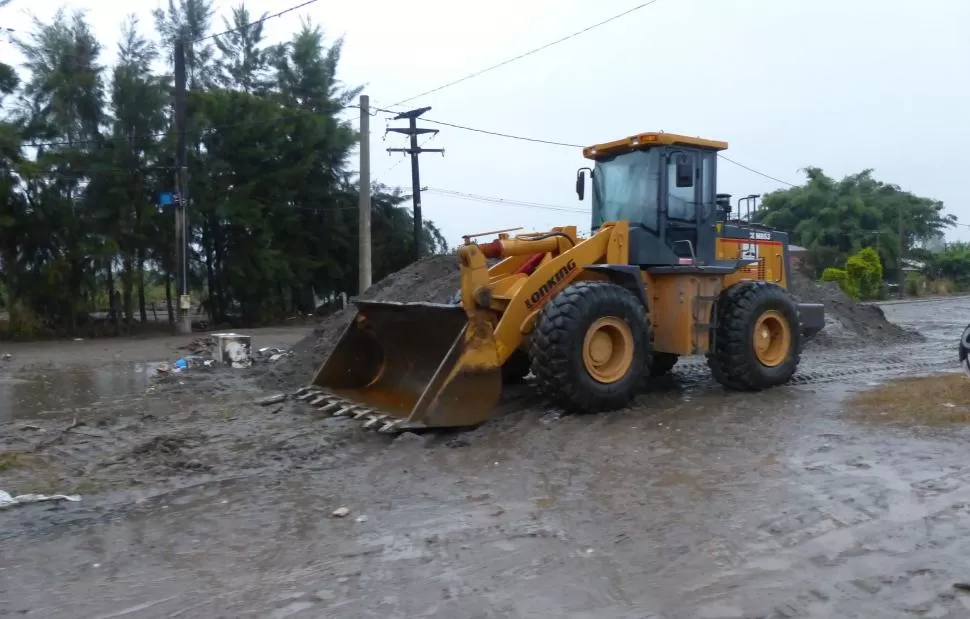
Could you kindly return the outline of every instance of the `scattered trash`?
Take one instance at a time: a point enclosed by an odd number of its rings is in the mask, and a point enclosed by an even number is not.
[[[215,342],[214,339],[208,336],[196,338],[184,346],[179,347],[179,350],[185,350],[194,355],[203,355],[211,357]]]
[[[365,515],[360,515],[362,516],[359,516],[354,520],[358,523],[364,523],[368,521],[368,517]]]
[[[349,508],[345,507],[341,507],[336,509],[332,512],[331,516],[337,518],[343,518],[347,516],[350,512]]]
[[[166,362],[161,362],[156,368],[156,373],[161,374],[166,374],[181,371],[170,364]]]
[[[6,491],[0,490],[0,509],[2,509],[32,503],[48,501],[64,501],[77,502],[81,501],[80,495],[56,495],[28,494],[13,496]]]
[[[211,335],[215,344],[212,357],[216,360],[237,369],[246,368],[252,365],[251,350],[251,336],[233,333],[221,333]]]
[[[285,401],[288,396],[284,393],[277,393],[276,395],[272,395],[267,398],[264,398],[260,400],[256,400],[256,404],[263,406],[268,406],[271,404],[278,404]]]
[[[281,359],[293,356],[293,352],[288,350],[274,347],[264,347],[257,350],[257,355],[260,360],[265,360],[269,362],[274,363]]]
[[[2,360],[7,361],[11,360],[12,359],[12,355],[10,353],[6,353],[2,355]]]
[[[251,336],[234,333],[219,333],[203,338],[197,338],[179,349],[193,352],[171,363],[165,362],[158,365],[155,371],[159,374],[171,374],[202,367],[212,367],[216,362],[238,369],[249,368],[255,361],[275,362],[294,355],[292,351],[275,347],[264,347],[257,350],[255,355],[251,354]]]

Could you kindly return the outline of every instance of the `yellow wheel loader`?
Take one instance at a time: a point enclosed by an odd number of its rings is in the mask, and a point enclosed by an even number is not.
[[[575,412],[607,411],[628,405],[649,379],[668,372],[682,355],[705,354],[714,378],[727,389],[758,390],[786,383],[797,369],[803,342],[824,327],[823,305],[798,303],[787,289],[791,277],[787,234],[749,222],[754,195],[741,199],[735,215],[728,194],[716,194],[717,154],[727,143],[664,133],[645,133],[584,149],[584,156],[594,163],[577,171],[576,192],[584,200],[587,176],[592,186],[592,232],[581,239],[572,225],[545,232],[510,236],[508,230],[492,232],[496,240],[475,243],[469,236],[458,250],[461,287],[457,304],[356,301],[358,314],[311,382],[298,395],[321,410],[361,419],[365,426],[391,432],[424,427],[467,427],[486,421],[500,399],[502,384],[533,373],[537,387],[564,410]]]

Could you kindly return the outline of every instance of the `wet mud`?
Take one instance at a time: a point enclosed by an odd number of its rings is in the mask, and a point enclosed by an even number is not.
[[[955,341],[970,318],[970,299],[885,306],[885,318],[921,338],[859,338],[858,347],[820,345],[805,351],[801,383],[756,394],[727,393],[710,381],[700,359],[685,359],[626,410],[575,417],[549,407],[527,384],[508,390],[494,420],[472,431],[391,438],[364,431],[354,422],[325,418],[298,401],[258,405],[289,374],[306,380],[320,359],[289,359],[269,370],[211,370],[154,380],[147,393],[78,410],[76,418],[19,417],[0,425],[0,450],[26,454],[23,461],[0,471],[0,488],[14,492],[79,490],[85,497],[79,504],[42,504],[0,511],[0,615],[48,617],[600,617],[637,618],[874,617],[967,617],[970,597],[952,584],[969,581],[970,469],[964,456],[970,431],[963,426],[888,425],[847,412],[847,399],[885,380],[956,369]],[[300,344],[318,346],[320,330]]]

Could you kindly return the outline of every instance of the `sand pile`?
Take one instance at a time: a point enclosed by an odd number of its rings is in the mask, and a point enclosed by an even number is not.
[[[366,300],[409,302],[419,301],[445,303],[450,301],[460,287],[458,259],[454,254],[425,258],[373,284],[360,298]],[[339,338],[356,314],[356,307],[352,305],[328,316],[318,323],[313,332],[295,345],[292,349],[294,356],[268,371],[262,381],[266,388],[289,390],[307,384],[324,359],[331,353]]]
[[[841,290],[837,283],[815,281],[800,273],[794,272],[791,290],[802,302],[825,304],[826,324],[825,329],[809,342],[809,346],[837,347],[846,345],[875,344],[884,345],[923,341],[924,337],[918,333],[903,328],[889,321],[882,310],[877,306],[856,303]]]

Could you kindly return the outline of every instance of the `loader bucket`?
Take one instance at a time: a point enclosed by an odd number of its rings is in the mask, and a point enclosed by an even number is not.
[[[427,303],[408,303],[357,301],[358,313],[312,381],[314,386],[349,402],[402,422],[402,428],[473,426],[485,421],[501,396],[501,371],[491,327],[486,323],[477,325],[469,321],[461,306]]]

